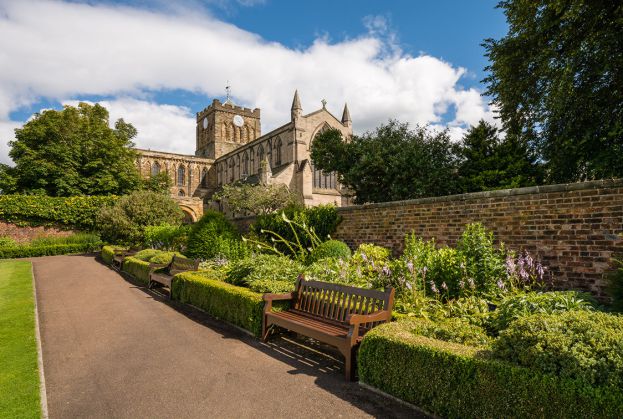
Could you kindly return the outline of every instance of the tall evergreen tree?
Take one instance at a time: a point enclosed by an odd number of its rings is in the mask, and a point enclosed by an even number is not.
[[[491,124],[481,120],[478,125],[470,128],[456,148],[456,152],[460,161],[458,169],[458,174],[463,192],[474,192],[495,189],[512,188],[535,185],[542,181],[542,171],[529,147],[514,136],[507,136],[501,138],[497,128]]]
[[[483,44],[491,63],[487,68],[491,74],[484,80],[488,85],[488,93],[498,107],[507,135],[529,144],[539,152],[546,165],[548,181],[561,182],[623,176],[623,2],[610,0],[503,0],[498,5],[505,13],[509,26],[508,34],[499,40],[487,39]]]

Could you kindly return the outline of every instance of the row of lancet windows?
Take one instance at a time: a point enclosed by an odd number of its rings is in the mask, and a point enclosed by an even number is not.
[[[175,182],[177,186],[185,186],[187,178],[186,173],[186,167],[183,165],[179,165],[176,172],[176,182]],[[151,166],[151,176],[155,176],[159,174],[161,170],[161,166],[159,162],[154,162]],[[205,187],[207,186],[207,168],[203,168],[201,174],[201,185]],[[190,185],[190,172],[188,178],[188,182]]]
[[[221,126],[221,138],[226,139],[230,139],[234,142],[239,143],[246,143],[255,139],[255,129],[250,127],[247,125],[240,127],[235,126],[233,123],[229,122],[230,123],[223,123]]]
[[[227,161],[219,163],[217,170],[218,184],[229,183],[247,176],[259,173],[261,163],[267,157],[271,167],[276,167],[282,165],[282,152],[283,144],[281,138],[277,138],[273,145],[271,140],[256,147],[253,147],[228,159]]]
[[[337,181],[336,172],[331,172],[327,173],[315,168],[312,164],[313,174],[313,188],[322,189],[337,189]]]

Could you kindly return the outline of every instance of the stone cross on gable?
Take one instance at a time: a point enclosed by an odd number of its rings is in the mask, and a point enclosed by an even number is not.
[[[324,99],[321,100],[321,101],[323,109],[326,108],[327,101]]]

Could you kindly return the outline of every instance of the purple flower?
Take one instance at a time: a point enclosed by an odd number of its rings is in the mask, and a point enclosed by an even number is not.
[[[538,277],[539,280],[542,280],[544,276],[545,272],[545,269],[539,261],[536,266],[536,270]]]
[[[383,274],[387,276],[391,276],[391,270],[388,268],[390,267],[384,266],[382,270]]]
[[[448,287],[446,283],[444,282],[446,281],[442,282],[441,287],[444,291],[448,291]]]
[[[514,259],[510,256],[509,255],[506,259],[506,267],[508,275],[511,276],[516,272],[516,265]]]
[[[427,271],[427,267],[425,265],[422,269],[422,279],[425,280],[426,275]]]
[[[367,261],[368,259],[365,253],[362,252],[361,255],[363,261]]]
[[[527,251],[526,250],[526,255],[525,259],[528,269],[532,269],[534,261],[533,259]]]
[[[410,261],[408,262],[407,262],[406,266],[410,273],[412,274],[413,272],[414,266],[412,262]]]
[[[523,266],[522,266],[519,272],[519,274],[520,278],[524,281],[528,281],[529,279],[529,273],[525,270]]]
[[[460,289],[464,289],[465,285],[465,283],[462,279],[460,282],[459,280],[459,285]]]
[[[475,289],[475,283],[473,279],[471,278],[469,278],[467,279],[469,286],[472,290]]]
[[[412,286],[410,282],[407,281],[405,284],[406,288],[410,290],[412,290]]]
[[[439,291],[436,286],[434,282],[435,281],[430,281],[429,284],[430,282],[431,291],[437,294],[439,293]]]
[[[505,285],[503,281],[500,278],[497,282],[497,285],[500,290],[504,290],[505,289]]]

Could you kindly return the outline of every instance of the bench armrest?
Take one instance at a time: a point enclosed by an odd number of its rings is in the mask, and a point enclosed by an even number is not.
[[[380,310],[369,314],[364,315],[362,314],[352,314],[347,316],[346,320],[350,325],[366,323],[371,322],[384,321],[382,320],[389,321],[391,318],[391,313],[387,310]]]
[[[164,264],[150,263],[149,266],[149,273],[150,275],[154,272],[159,269],[165,268],[170,265],[168,264]]]

